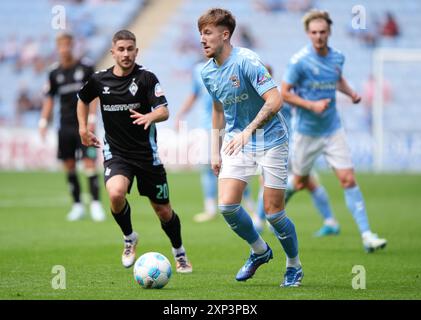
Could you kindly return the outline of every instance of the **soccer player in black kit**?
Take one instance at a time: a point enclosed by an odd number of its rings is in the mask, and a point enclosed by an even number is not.
[[[78,106],[79,131],[83,145],[100,147],[100,143],[97,137],[87,128],[88,104],[99,96],[105,132],[103,151],[104,159],[104,172],[106,188],[109,196],[112,215],[120,227],[124,235],[125,244],[122,256],[122,265],[128,268],[134,264],[136,257],[136,247],[138,240],[138,235],[132,228],[130,206],[125,196],[130,190],[135,176],[139,194],[148,197],[152,207],[161,222],[161,226],[171,241],[173,254],[176,262],[176,271],[183,273],[192,272],[192,267],[188,260],[182,243],[180,219],[171,207],[166,172],[158,156],[155,123],[167,120],[169,116],[166,99],[155,74],[134,63],[138,52],[135,35],[127,30],[122,30],[113,35],[111,53],[115,61],[115,65],[108,69],[95,73],[78,93],[79,100]]]
[[[73,36],[68,33],[62,33],[57,36],[56,41],[57,50],[59,57],[59,62],[52,66],[48,79],[46,97],[44,101],[39,124],[39,129],[42,139],[45,139],[47,131],[47,126],[54,104],[54,97],[59,97],[60,101],[60,127],[58,133],[58,158],[62,160],[67,175],[67,179],[73,200],[73,206],[66,218],[70,221],[78,220],[84,217],[85,213],[85,209],[80,198],[80,185],[76,170],[76,161],[79,157],[83,157],[85,172],[87,176],[92,200],[90,206],[90,213],[94,221],[103,221],[105,218],[105,214],[99,199],[99,193],[98,176],[96,168],[96,149],[92,147],[88,148],[82,145],[78,132],[77,109],[77,93],[94,71],[90,65],[83,61],[76,59],[72,52],[73,46]],[[93,121],[95,116],[95,104],[93,103],[90,114],[91,130],[95,130]]]

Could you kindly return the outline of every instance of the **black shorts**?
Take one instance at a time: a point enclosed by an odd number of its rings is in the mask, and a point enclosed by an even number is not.
[[[95,160],[97,157],[97,149],[94,147],[87,147],[82,145],[80,137],[78,133],[74,128],[69,128],[63,127],[58,130],[58,158],[62,160],[73,159],[77,160],[87,158]]]
[[[169,204],[169,191],[165,168],[161,165],[153,165],[149,163],[143,163],[139,161],[125,159],[119,156],[114,155],[111,159],[104,161],[104,179],[105,185],[111,177],[118,175],[122,175],[128,178],[130,182],[128,193],[130,193],[134,178],[135,176],[137,180],[137,186],[139,194],[148,197],[152,202],[160,204]]]

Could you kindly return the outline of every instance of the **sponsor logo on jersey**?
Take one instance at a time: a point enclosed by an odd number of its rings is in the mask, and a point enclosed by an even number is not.
[[[106,104],[102,105],[104,111],[113,111],[111,112],[120,111],[127,111],[127,110],[140,108],[141,104],[139,103],[133,103],[129,104],[122,104],[108,105]]]
[[[241,95],[237,96],[229,96],[224,100],[223,104],[227,106],[229,106],[236,103],[240,103],[245,101],[249,99],[249,95],[246,93],[242,93]]]
[[[107,167],[105,171],[105,176],[109,176],[111,172],[111,168]]]
[[[240,81],[236,75],[232,75],[229,79],[231,80],[232,84],[232,86],[236,88],[240,87]]]
[[[262,67],[259,71],[260,71],[260,74],[258,76],[257,85],[261,86],[262,85],[266,83],[272,79],[271,75],[270,74],[266,69],[267,68]]]
[[[158,97],[163,96],[164,94],[164,93],[161,87],[160,83],[156,83],[155,88],[155,96]]]
[[[110,94],[110,87],[105,86],[104,85],[102,94]]]

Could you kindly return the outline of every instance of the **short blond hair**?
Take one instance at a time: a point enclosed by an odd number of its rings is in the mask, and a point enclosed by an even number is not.
[[[333,23],[328,12],[321,10],[313,9],[306,13],[302,19],[302,21],[304,25],[305,31],[308,31],[309,25],[311,21],[318,19],[322,19],[326,21],[330,31],[330,28]]]

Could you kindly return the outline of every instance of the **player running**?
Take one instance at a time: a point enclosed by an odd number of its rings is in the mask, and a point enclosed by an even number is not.
[[[252,50],[231,46],[231,39],[236,23],[235,19],[229,11],[218,8],[209,10],[198,19],[198,26],[205,55],[210,59],[202,71],[202,79],[213,100],[212,167],[218,178],[219,208],[224,218],[233,231],[251,246],[251,254],[236,276],[236,280],[245,281],[253,276],[258,267],[272,259],[273,255],[272,250],[257,232],[249,215],[240,204],[244,189],[252,176],[256,174],[257,165],[261,165],[264,182],[264,203],[267,219],[274,228],[287,257],[287,268],[281,286],[289,287],[300,286],[303,274],[298,252],[298,242],[294,224],[286,215],[284,207],[284,193],[287,177],[288,145],[288,133],[282,116],[279,112],[282,102],[280,94],[267,70],[259,58]],[[218,141],[225,127],[222,146]]]
[[[292,159],[292,167],[294,175],[294,186],[296,191],[308,187],[309,181],[309,175],[316,159],[322,153],[338,178],[344,191],[346,203],[354,218],[359,228],[365,250],[369,252],[385,247],[387,243],[386,239],[379,238],[370,229],[363,196],[356,182],[350,152],[336,106],[336,90],[338,90],[351,98],[353,103],[359,103],[361,98],[348,84],[342,74],[344,55],[328,45],[332,21],[326,11],[312,10],[305,15],[303,19],[305,30],[311,42],[292,57],[283,78],[282,87],[282,96],[286,102],[297,106],[297,125],[294,134],[294,151]]]
[[[125,245],[122,257],[122,265],[128,268],[134,264],[136,256],[136,246],[138,242],[138,235],[132,228],[130,206],[125,195],[130,192],[133,181],[136,176],[139,194],[148,197],[151,205],[160,220],[162,228],[171,241],[173,254],[176,262],[176,272],[187,273],[192,272],[192,267],[187,258],[186,252],[182,243],[180,219],[171,206],[169,199],[169,191],[165,169],[158,155],[155,123],[167,120],[169,115],[166,97],[155,74],[134,63],[138,52],[135,35],[127,30],[122,30],[113,35],[111,53],[115,61],[115,65],[105,70],[95,73],[79,92],[78,115],[80,136],[84,145],[100,147],[100,143],[96,136],[87,129],[88,104],[94,99],[99,97],[105,132],[103,151],[104,159],[104,172],[106,188],[109,196],[112,214],[123,233]]]
[[[80,185],[76,170],[76,161],[79,157],[83,158],[85,172],[88,178],[89,186],[92,199],[90,206],[90,210],[91,216],[94,221],[104,221],[105,215],[99,197],[99,190],[98,177],[96,165],[97,151],[94,147],[87,147],[82,145],[78,131],[78,125],[76,108],[77,106],[77,92],[94,72],[92,66],[81,60],[76,59],[72,53],[73,47],[73,35],[66,33],[62,33],[57,36],[56,41],[57,50],[59,57],[59,62],[53,65],[48,78],[47,91],[43,106],[39,123],[39,129],[42,139],[45,139],[47,131],[47,125],[54,106],[54,99],[57,95],[60,100],[60,127],[58,133],[58,158],[62,160],[66,172],[70,190],[73,200],[73,206],[66,218],[70,221],[79,220],[85,216],[85,209],[81,201],[80,194]],[[90,131],[94,131],[95,107],[95,100],[91,105],[89,120]]]

